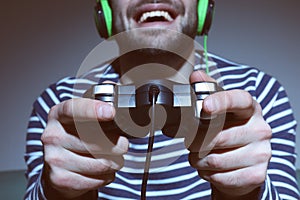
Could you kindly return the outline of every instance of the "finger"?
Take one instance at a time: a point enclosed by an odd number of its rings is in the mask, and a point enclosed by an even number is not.
[[[197,70],[199,71],[195,71],[191,74],[190,78],[190,82],[192,83],[197,82],[208,81],[212,82],[216,82],[216,80],[215,80],[209,76],[203,71]]]
[[[224,119],[222,118],[217,117],[211,120],[210,120],[209,124],[201,124],[198,128],[197,132],[195,136],[189,136],[185,137],[185,146],[192,152],[198,152],[201,157],[202,157],[208,153],[214,148],[215,144],[217,141],[217,137],[222,130]]]
[[[257,165],[263,163],[268,163],[271,156],[271,149],[269,141],[263,141],[257,142],[243,147],[227,150],[226,148],[223,153],[221,150],[212,152],[221,152],[219,153],[211,153],[204,157],[205,158],[200,159],[196,153],[192,153],[189,158],[190,160],[191,166],[199,170],[210,171],[212,172],[223,171],[223,172],[228,171],[245,168]],[[254,148],[257,151],[253,151]]]
[[[222,191],[225,192],[240,194],[240,195],[245,194],[252,191],[254,189],[259,186],[265,181],[266,175],[267,164],[263,163],[258,165],[231,171],[219,172],[203,171],[199,170],[198,172],[201,177],[211,183]]]
[[[65,132],[64,127],[57,121],[53,120],[48,123],[46,128],[43,134],[41,140],[45,146],[50,145],[61,146],[73,152],[83,154],[92,154],[95,156],[99,154],[124,155],[128,150],[129,142],[126,137],[115,134],[111,136],[114,140],[113,140],[108,136],[98,131],[95,133],[86,132],[77,136]]]
[[[233,117],[240,120],[249,119],[253,114],[255,110],[255,109],[259,109],[258,103],[256,103],[252,97],[248,92],[241,90],[231,90],[227,91],[222,91],[211,95],[206,98],[203,103],[203,111],[210,114],[218,114],[231,113],[231,117]]]
[[[92,177],[86,176],[70,171],[56,167],[51,167],[50,177],[50,180],[54,187],[65,193],[69,193],[74,194],[74,192],[81,193],[102,187],[110,183],[114,180],[115,176],[115,173],[103,174],[96,177]]]
[[[98,155],[98,158],[87,156],[77,154],[66,149],[57,147],[52,145],[53,146],[46,146],[45,149],[48,152],[45,156],[45,161],[49,166],[53,166],[84,175],[95,176],[112,173],[120,170],[124,163],[123,155]]]
[[[85,98],[78,98],[76,99],[71,99],[63,102],[52,107],[49,113],[49,120],[53,119],[58,120],[62,123],[66,124],[75,122],[74,121],[74,120],[79,121],[85,121],[96,120],[105,121],[112,120],[115,114],[115,111],[113,107],[109,104],[98,100],[94,100]]]
[[[241,126],[235,126],[221,131],[217,136],[215,140],[216,142],[214,148],[215,149],[234,148],[242,146],[244,146],[253,142],[258,141],[270,140],[272,136],[272,131],[269,125],[265,122],[263,118],[261,116],[258,120],[257,117],[252,117],[245,125]]]

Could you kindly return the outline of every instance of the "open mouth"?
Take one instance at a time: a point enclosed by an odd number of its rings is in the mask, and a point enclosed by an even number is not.
[[[166,11],[162,11],[159,10],[155,11],[150,11],[142,13],[138,19],[138,23],[142,23],[159,22],[172,22],[174,19],[170,13]]]
[[[179,14],[176,9],[169,5],[165,4],[146,4],[140,7],[135,10],[134,18],[135,20],[138,24],[155,23],[172,23],[176,19]]]

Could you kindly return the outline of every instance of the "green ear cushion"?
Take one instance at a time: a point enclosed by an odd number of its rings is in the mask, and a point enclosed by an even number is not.
[[[101,3],[104,15],[104,17],[107,29],[108,34],[109,38],[112,34],[112,11],[109,4],[108,0],[100,0],[100,4]]]
[[[208,6],[209,2],[209,0],[199,0],[198,5],[198,28],[197,32],[200,36],[202,34],[204,27],[206,19]]]

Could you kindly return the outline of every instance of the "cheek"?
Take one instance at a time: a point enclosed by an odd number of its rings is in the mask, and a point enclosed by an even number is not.
[[[125,30],[124,27],[127,22],[125,22],[126,20],[127,15],[126,11],[130,0],[112,0],[111,2],[110,0],[112,11],[113,17],[112,15],[113,27],[113,33],[116,34],[121,32]]]
[[[115,35],[117,33],[119,33],[125,31],[126,23],[127,25],[127,20],[126,16],[122,10],[118,11],[120,12],[114,12],[113,17],[113,27]]]
[[[188,35],[192,36],[196,35],[197,31],[198,24],[197,23],[197,12],[195,8],[190,8],[186,13],[181,23],[183,24],[181,24],[183,28],[183,33],[187,34]]]

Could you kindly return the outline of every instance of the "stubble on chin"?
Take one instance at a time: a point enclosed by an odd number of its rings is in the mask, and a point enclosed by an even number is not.
[[[176,39],[178,33],[175,33],[175,31],[167,30],[168,29],[154,28],[148,28],[146,29],[142,29],[132,34],[132,40],[136,41],[135,42],[143,44],[143,46],[152,48],[163,49],[171,49],[172,45]]]
[[[160,50],[175,52],[182,48],[187,46],[190,41],[187,44],[187,36],[179,32],[172,30],[163,29],[155,28],[147,28],[145,29],[136,29],[126,32],[122,38],[123,39],[118,41],[118,42],[120,46],[123,51],[142,49],[152,49],[151,53],[155,53],[155,49]]]

